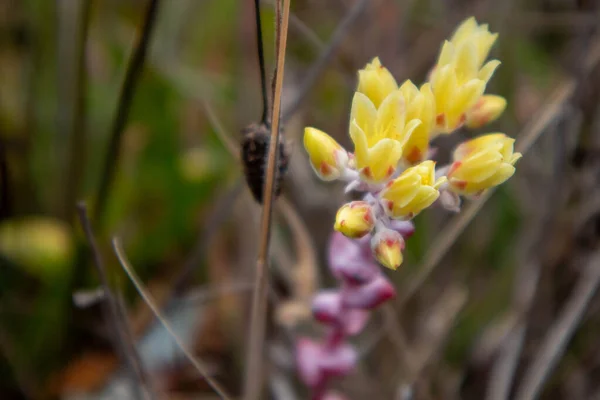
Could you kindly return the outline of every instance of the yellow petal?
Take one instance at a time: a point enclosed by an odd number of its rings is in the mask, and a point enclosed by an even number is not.
[[[447,105],[451,103],[454,97],[456,91],[457,85],[456,75],[455,74],[454,69],[451,65],[447,65],[437,70],[433,77],[432,86],[436,103],[437,112],[439,113],[446,109]]]
[[[389,178],[395,170],[402,154],[402,146],[398,141],[391,139],[383,139],[376,144],[376,145],[369,149],[368,154],[368,163],[361,171],[361,175],[367,182],[378,183]]]
[[[460,43],[471,35],[477,29],[478,25],[476,20],[474,17],[470,17],[461,23],[454,33],[451,39],[452,43]]]
[[[481,69],[478,74],[478,78],[487,83],[490,80],[494,73],[497,67],[501,64],[500,61],[496,60],[492,60],[488,62],[487,62]]]
[[[374,130],[377,134],[373,135],[374,141],[370,142],[371,145],[384,138],[390,138],[394,139],[400,136],[404,128],[405,120],[405,101],[400,91],[395,91],[386,98],[382,103],[380,107],[377,111],[377,116]]]
[[[377,110],[371,100],[364,94],[359,92],[355,92],[352,102],[350,121],[356,120],[358,125],[368,137],[373,134],[374,126],[377,114]]]
[[[367,164],[369,159],[368,152],[368,144],[366,136],[363,130],[357,124],[356,120],[352,120],[349,131],[350,136],[354,144],[354,152],[355,160],[357,168],[364,168]]]
[[[469,41],[467,41],[458,47],[454,61],[455,68],[459,84],[476,77],[478,72],[477,56],[475,44]]]
[[[441,67],[452,63],[453,60],[455,55],[455,48],[453,44],[446,40],[443,44],[441,49],[439,58],[438,59],[437,66]]]
[[[382,101],[391,93],[397,89],[397,83],[388,69],[382,66],[378,58],[375,59],[363,69],[359,71],[359,82],[357,91],[366,95],[373,103],[375,107],[379,107]]]
[[[420,187],[421,179],[418,174],[410,171],[406,171],[397,178],[382,192],[381,197],[385,199],[393,202],[400,207],[405,207],[408,203],[414,199]]]

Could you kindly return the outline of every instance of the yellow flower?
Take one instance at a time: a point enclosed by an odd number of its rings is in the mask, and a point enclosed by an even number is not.
[[[396,81],[388,69],[381,65],[379,58],[375,57],[364,69],[359,70],[358,75],[359,81],[357,91],[367,96],[377,108],[378,108],[387,96],[398,88]]]
[[[355,201],[344,205],[337,211],[335,222],[334,229],[340,232],[346,236],[354,239],[362,237],[371,232],[375,224],[375,220],[371,206],[366,201]]]
[[[513,152],[514,139],[508,137],[502,133],[495,133],[482,136],[466,142],[457,147],[453,155],[454,160],[448,172],[449,186],[453,192],[464,195],[478,195],[485,190],[503,183],[515,173],[514,163],[523,155]]]
[[[407,120],[405,100],[400,90],[396,90],[386,97],[378,109],[364,93],[356,92],[353,99],[350,122],[350,135],[355,145],[355,165],[361,176],[366,182],[378,183],[390,177],[395,171],[402,154],[404,146],[413,132],[422,122],[417,119]]]
[[[436,104],[436,128],[439,133],[450,133],[456,129],[465,122],[466,114],[477,102],[484,92],[487,83],[500,63],[498,60],[492,60],[484,64],[490,49],[498,35],[490,33],[487,25],[478,25],[474,18],[469,18],[460,25],[451,39],[443,44],[438,61],[430,77]]]
[[[410,219],[432,204],[440,195],[438,188],[446,181],[445,176],[435,180],[435,164],[431,159],[406,170],[396,179],[388,183],[387,187],[380,194],[386,212],[390,217],[400,219]]]
[[[435,101],[430,83],[426,83],[421,86],[420,90],[409,80],[401,85],[400,90],[406,103],[406,119],[409,120],[417,119],[421,121],[421,124],[415,128],[406,143],[403,150],[403,159],[412,165],[421,161],[426,157],[432,132],[435,122]]]
[[[315,128],[307,127],[304,132],[304,146],[309,155],[310,162],[316,174],[323,180],[328,181],[339,178],[348,163],[348,156],[346,150],[327,134]]]
[[[385,228],[376,233],[371,240],[371,245],[373,253],[378,262],[390,269],[397,270],[403,261],[403,256],[402,252],[405,245],[403,238],[397,231]]]
[[[483,95],[474,106],[466,113],[466,124],[469,128],[473,129],[481,127],[497,119],[504,111],[507,103],[505,98],[495,95]]]

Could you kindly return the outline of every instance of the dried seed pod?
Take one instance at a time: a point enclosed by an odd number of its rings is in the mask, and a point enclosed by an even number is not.
[[[242,133],[244,137],[241,146],[244,171],[247,183],[256,201],[262,204],[264,186],[266,179],[266,169],[268,157],[270,138],[270,129],[264,124],[253,124],[243,129]],[[279,144],[279,149],[274,186],[274,194],[275,198],[280,195],[282,188],[282,183],[288,168],[290,153],[286,147],[283,135],[280,135]]]

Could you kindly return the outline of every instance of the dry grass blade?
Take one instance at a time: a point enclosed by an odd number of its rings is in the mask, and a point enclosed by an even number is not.
[[[494,192],[494,190],[488,190],[478,199],[470,204],[446,226],[433,242],[418,273],[413,279],[409,285],[402,293],[398,301],[400,305],[405,304],[419,289],[460,235],[481,209]],[[522,138],[517,142],[516,150],[525,154],[561,111],[564,106],[574,93],[576,85],[574,80],[570,80],[560,85],[555,91],[548,104],[542,107],[542,111],[532,118],[530,122],[517,137]]]
[[[282,13],[281,28],[277,35],[277,61],[274,78],[275,82],[272,110],[272,121],[270,141],[263,198],[264,199],[261,222],[259,251],[256,266],[256,285],[252,302],[249,352],[249,356],[246,368],[245,383],[245,397],[250,400],[258,399],[263,385],[262,379],[263,369],[263,355],[267,298],[268,268],[268,256],[273,196],[279,146],[279,132],[281,97],[283,84],[285,53],[289,20],[290,0],[284,0]]]
[[[113,343],[114,348],[120,355],[128,367],[129,371],[133,377],[132,386],[132,392],[137,399],[150,399],[147,383],[143,378],[142,366],[136,354],[135,346],[131,338],[126,331],[119,313],[119,304],[111,289],[103,258],[98,247],[87,212],[87,206],[83,203],[78,203],[77,210],[81,225],[91,249],[97,271],[104,290],[105,301],[103,303],[107,320],[111,320],[111,326],[114,330]]]
[[[224,388],[215,380],[211,377],[206,366],[198,359],[191,352],[178,336],[162,314],[151,295],[147,291],[128,261],[123,250],[120,242],[117,238],[113,238],[113,247],[116,255],[123,269],[126,273],[140,295],[172,338],[188,360],[196,369],[209,385],[221,398],[226,400],[232,398],[226,392]]]
[[[581,321],[587,306],[600,285],[600,252],[597,252],[587,263],[571,295],[567,301],[555,323],[550,328],[537,354],[525,374],[521,385],[515,397],[516,400],[529,400],[538,398],[544,382],[563,353],[568,342]]]
[[[213,128],[215,132],[227,150],[236,160],[240,160],[239,148],[239,144],[231,138],[231,137],[223,126],[220,120],[213,109],[211,105],[205,98],[200,98],[201,102],[206,114],[210,124]]]

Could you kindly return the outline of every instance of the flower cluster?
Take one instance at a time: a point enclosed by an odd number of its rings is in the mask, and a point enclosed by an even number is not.
[[[402,263],[406,227],[415,216],[436,202],[446,209],[459,211],[460,197],[475,198],[487,190],[504,182],[515,173],[514,164],[522,155],[513,151],[514,140],[502,133],[486,134],[461,144],[454,150],[450,164],[438,168],[432,158],[433,152],[429,145],[437,136],[449,134],[462,127],[478,128],[498,118],[506,108],[506,99],[485,93],[486,86],[500,62],[496,60],[485,61],[498,35],[490,32],[487,25],[479,25],[473,17],[460,24],[450,40],[443,42],[439,57],[426,82],[419,86],[408,80],[399,85],[388,69],[376,57],[358,72],[358,85],[352,100],[349,123],[349,135],[354,145],[354,152],[349,152],[323,131],[308,126],[304,133],[304,145],[315,173],[324,181],[340,180],[347,183],[346,192],[355,191],[364,193],[362,200],[346,203],[338,210],[334,225],[335,234],[330,247],[330,268],[341,283],[339,289],[322,292],[314,298],[313,313],[316,319],[331,328],[324,343],[302,338],[298,345],[297,359],[301,377],[313,390],[314,398],[322,400],[327,377],[345,374],[352,366],[356,357],[351,347],[342,341],[345,336],[358,333],[366,322],[366,311],[394,295],[393,287],[376,267],[374,260],[395,271]]]
[[[357,239],[371,233],[372,252],[382,265],[395,270],[402,262],[403,239],[389,226],[392,220],[410,220],[439,199],[441,206],[457,211],[460,203],[459,196],[476,197],[486,190],[505,182],[515,171],[514,165],[521,154],[512,152],[514,140],[501,133],[487,134],[462,144],[454,151],[452,164],[438,169],[431,159],[430,142],[439,134],[448,134],[463,126],[479,127],[498,118],[507,105],[501,96],[483,94],[486,86],[500,62],[496,60],[486,61],[489,52],[498,35],[489,32],[487,25],[479,25],[474,18],[469,18],[460,25],[450,40],[443,44],[438,60],[431,73],[427,82],[418,87],[409,80],[399,85],[377,57],[358,73],[358,86],[353,98],[350,114],[349,133],[354,145],[354,152],[350,153],[324,132],[312,127],[305,128],[304,142],[312,167],[322,180],[342,180],[348,182],[346,190],[365,192],[364,199],[343,205],[337,213],[334,229],[351,238]]]

